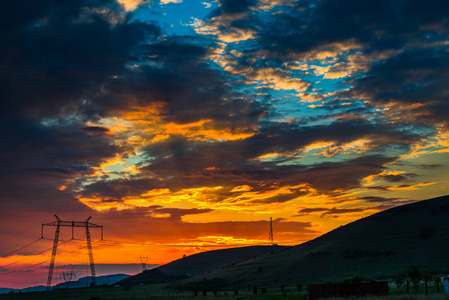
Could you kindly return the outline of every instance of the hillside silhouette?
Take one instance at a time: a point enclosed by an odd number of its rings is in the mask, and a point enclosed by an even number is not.
[[[159,271],[174,275],[189,274],[191,278],[184,277],[178,284],[179,288],[187,289],[208,288],[209,284],[216,288],[245,288],[254,286],[275,287],[286,285],[333,282],[340,282],[347,278],[358,276],[367,279],[393,279],[400,275],[406,276],[409,267],[415,265],[426,271],[442,275],[449,273],[449,263],[446,256],[449,251],[449,195],[386,210],[338,228],[313,240],[294,247],[250,247],[212,251],[198,254],[158,267]],[[229,254],[233,251],[246,254],[229,259]],[[143,276],[147,272],[135,276]]]
[[[207,274],[214,270],[218,270],[232,266],[245,261],[250,261],[265,255],[288,249],[288,246],[251,246],[249,247],[233,248],[209,251],[196,254],[179,259],[154,269],[148,270],[120,281],[119,284],[124,285],[150,284],[159,283],[171,283],[185,279],[194,278],[202,274]]]

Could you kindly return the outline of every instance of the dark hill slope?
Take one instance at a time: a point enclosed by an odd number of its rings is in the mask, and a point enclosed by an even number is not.
[[[372,215],[336,229],[320,237],[306,243],[250,261],[246,261],[232,266],[193,278],[187,281],[191,283],[216,278],[222,279],[230,288],[258,286],[262,287],[279,286],[283,284],[334,282],[358,275],[367,278],[393,278],[401,274],[406,275],[407,269],[414,264],[425,270],[441,274],[449,274],[449,260],[446,256],[449,252],[449,196],[445,196],[398,207]]]
[[[200,253],[182,258],[161,266],[155,269],[149,270],[131,277],[125,279],[119,282],[122,285],[129,285],[157,283],[163,283],[172,282],[202,274],[207,274],[213,270],[219,270],[223,268],[238,264],[244,261],[250,261],[261,256],[285,250],[292,247],[282,246],[249,246],[251,247],[234,248],[210,251]]]

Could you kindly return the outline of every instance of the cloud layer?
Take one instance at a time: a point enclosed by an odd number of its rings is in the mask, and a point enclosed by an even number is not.
[[[191,16],[190,35],[170,23],[169,16],[179,13],[182,1],[167,3],[98,1],[47,1],[38,5],[29,1],[4,2],[1,11],[0,77],[1,155],[0,188],[2,192],[2,237],[12,247],[35,237],[40,223],[49,219],[56,213],[68,219],[84,219],[91,214],[108,228],[111,241],[182,245],[256,244],[265,242],[268,236],[268,219],[274,217],[277,241],[295,245],[340,225],[383,209],[447,193],[448,123],[448,6],[442,1],[278,1],[237,1],[221,0],[213,6],[204,4],[201,13],[191,8],[181,12],[186,17]],[[166,23],[154,19],[160,10],[166,13]],[[5,230],[18,220],[24,220],[12,230]],[[104,254],[113,251],[104,245]],[[129,243],[122,247],[132,252]]]

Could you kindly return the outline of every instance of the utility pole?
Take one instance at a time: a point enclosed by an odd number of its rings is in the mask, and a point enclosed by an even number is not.
[[[43,238],[43,230],[44,226],[54,226],[56,227],[52,252],[47,282],[47,291],[49,291],[51,287],[51,283],[53,275],[54,267],[59,239],[60,227],[72,227],[72,239],[74,238],[73,234],[75,227],[84,227],[86,231],[86,235],[88,251],[93,284],[95,287],[96,281],[95,268],[94,264],[92,248],[91,239],[89,228],[101,228],[101,240],[103,240],[103,226],[97,225],[89,222],[91,216],[84,221],[64,221],[60,219],[57,215],[54,215],[57,221],[46,223],[42,223],[41,234],[41,238]]]
[[[270,225],[269,238],[269,242],[272,246],[274,244],[273,231],[272,221],[272,217],[270,217]]]

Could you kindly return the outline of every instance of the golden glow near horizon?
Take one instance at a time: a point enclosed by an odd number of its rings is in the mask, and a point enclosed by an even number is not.
[[[389,208],[449,193],[449,131],[447,96],[449,50],[449,28],[444,10],[407,0],[384,7],[375,1],[359,1],[355,7],[340,1],[316,1],[312,4],[294,0],[256,1],[106,0],[102,1],[60,1],[57,6],[47,1],[17,9],[13,1],[6,1],[6,13],[4,70],[0,75],[6,88],[2,101],[2,168],[0,175],[2,229],[0,235],[6,248],[24,244],[36,234],[31,230],[56,214],[64,219],[85,219],[91,215],[92,221],[105,227],[105,240],[94,244],[96,262],[103,264],[139,263],[138,258],[147,252],[153,264],[162,264],[186,255],[218,248],[268,244],[269,223],[272,217],[275,242],[281,245],[300,244],[340,226]],[[10,272],[27,278],[44,272],[40,265],[23,269],[9,264],[17,259],[23,267],[50,256],[51,237],[8,257],[0,257],[0,275]],[[65,236],[59,263],[81,264],[65,253],[79,250],[83,242],[71,241]],[[335,28],[355,28],[335,35]]]

